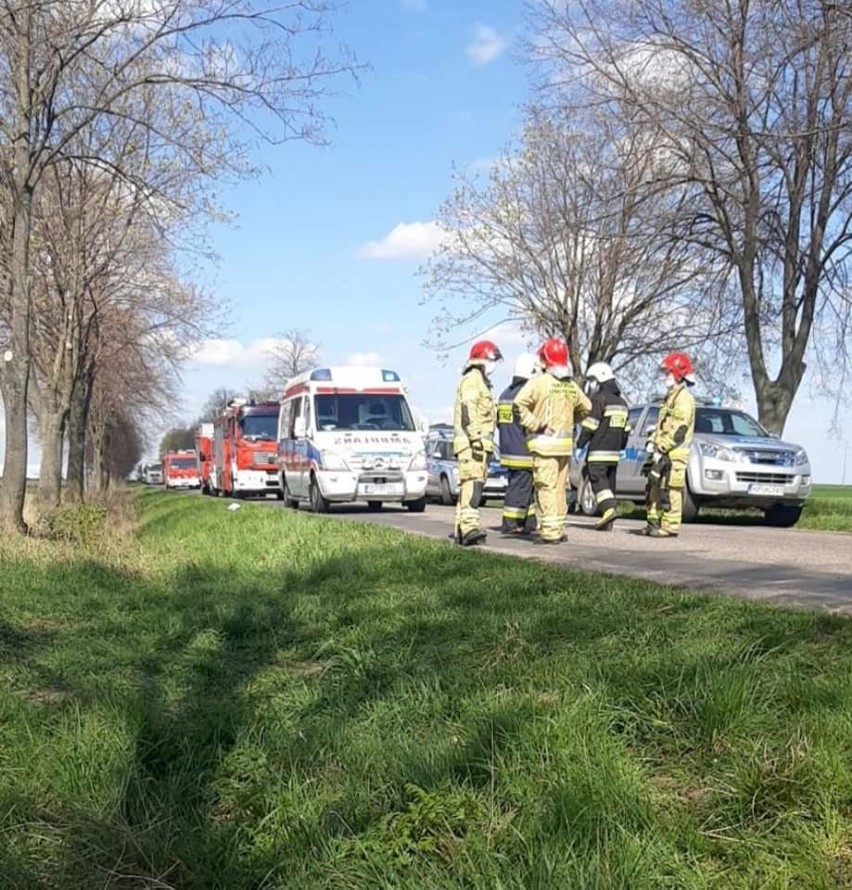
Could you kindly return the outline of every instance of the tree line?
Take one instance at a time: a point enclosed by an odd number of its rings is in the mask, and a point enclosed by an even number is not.
[[[23,531],[29,432],[36,432],[42,449],[37,499],[46,507],[106,486],[114,475],[125,475],[143,453],[145,429],[173,403],[176,370],[193,341],[220,329],[222,302],[200,285],[195,267],[208,256],[206,226],[223,218],[216,197],[216,183],[257,175],[251,156],[256,142],[323,141],[324,117],[317,104],[333,78],[359,69],[344,47],[331,59],[323,52],[331,4],[322,0],[291,0],[279,6],[233,0],[1,0],[0,11],[0,381],[5,423],[5,458],[0,489],[0,526]],[[60,484],[67,464],[67,486]]]
[[[705,381],[728,393],[751,381],[761,422],[780,434],[809,364],[819,387],[837,397],[847,378],[850,349],[849,257],[852,244],[852,13],[847,5],[821,0],[733,0],[717,3],[646,0],[529,0],[526,55],[534,83],[520,135],[485,172],[477,168],[458,171],[456,188],[438,213],[444,242],[424,267],[426,296],[440,307],[429,342],[440,349],[453,345],[453,338],[496,317],[514,320],[538,334],[563,336],[570,346],[577,374],[595,361],[610,361],[627,380],[654,380],[648,364],[672,348],[692,351]]]

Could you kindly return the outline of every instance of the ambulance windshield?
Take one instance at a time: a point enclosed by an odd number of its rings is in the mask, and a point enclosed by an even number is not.
[[[405,399],[401,394],[380,394],[358,393],[348,394],[316,395],[315,400],[316,428],[321,431],[340,430],[415,432],[416,427]]]

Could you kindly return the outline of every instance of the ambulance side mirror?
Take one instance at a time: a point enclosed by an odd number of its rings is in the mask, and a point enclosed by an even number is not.
[[[295,419],[294,424],[294,438],[305,438],[307,430],[305,418],[300,416]]]

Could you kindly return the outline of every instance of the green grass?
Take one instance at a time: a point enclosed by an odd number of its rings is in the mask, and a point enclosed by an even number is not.
[[[619,888],[627,889],[852,888],[852,623],[837,616],[782,610],[468,551],[384,529],[248,505],[231,514],[220,501],[145,491],[138,536],[102,542],[0,542],[0,887],[9,888]]]
[[[852,486],[828,485],[815,485],[807,501],[802,515],[795,527],[809,530],[852,532]],[[765,524],[763,512],[758,510],[730,510],[702,507],[698,521],[718,524],[741,525],[749,526]],[[619,511],[622,515],[637,518],[644,518],[644,509],[630,502],[620,502]]]

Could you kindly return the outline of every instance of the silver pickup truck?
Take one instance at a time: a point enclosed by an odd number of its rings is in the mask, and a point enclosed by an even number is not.
[[[803,448],[770,435],[755,419],[741,410],[699,404],[696,410],[695,431],[687,471],[687,488],[684,494],[683,518],[686,522],[695,519],[702,506],[738,509],[754,508],[763,510],[768,524],[779,527],[791,527],[798,521],[811,488],[811,470],[808,457]],[[646,478],[641,471],[646,458],[645,444],[657,422],[659,403],[631,407],[629,414],[631,433],[617,473],[616,494],[619,499],[644,503]],[[578,501],[583,512],[592,516],[596,511],[595,497],[587,480],[584,460],[572,461],[571,484],[577,491]]]

